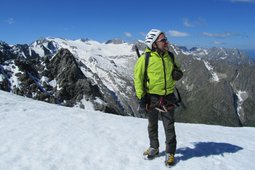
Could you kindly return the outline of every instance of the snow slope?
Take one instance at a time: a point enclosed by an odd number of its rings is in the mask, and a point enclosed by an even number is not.
[[[139,170],[144,169],[148,170],[169,169],[164,166],[164,134],[161,122],[160,121],[159,137],[161,144],[160,151],[160,156],[152,161],[144,160],[142,154],[144,150],[148,147],[147,126],[147,120],[131,117],[125,117],[107,114],[90,110],[64,107],[37,101],[8,93],[0,91],[0,170],[112,170]],[[176,123],[178,145],[176,157],[178,164],[172,168],[177,170],[190,169],[202,170],[206,169],[221,170],[253,170],[255,166],[253,161],[255,156],[255,128],[238,128],[192,124],[188,124]]]

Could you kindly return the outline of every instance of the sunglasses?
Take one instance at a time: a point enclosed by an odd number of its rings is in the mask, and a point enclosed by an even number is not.
[[[161,42],[165,43],[169,41],[168,40],[167,38],[163,38],[155,42]]]

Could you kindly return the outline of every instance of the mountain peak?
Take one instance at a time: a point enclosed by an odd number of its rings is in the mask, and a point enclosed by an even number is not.
[[[121,44],[125,43],[123,40],[119,39],[116,38],[116,39],[109,40],[104,43],[106,44]]]

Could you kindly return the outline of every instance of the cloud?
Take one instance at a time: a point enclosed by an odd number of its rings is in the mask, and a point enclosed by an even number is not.
[[[9,18],[7,21],[8,25],[9,23],[10,25],[15,23],[15,20],[13,18]]]
[[[201,34],[207,37],[223,38],[229,37],[235,35],[233,33],[229,33],[229,32],[219,34],[217,33],[212,33],[204,32]]]
[[[167,32],[170,36],[175,37],[184,37],[189,36],[189,34],[184,32],[182,32],[175,30],[171,30]]]
[[[188,20],[190,19],[185,18],[183,21],[184,26],[187,27],[194,27],[194,25]]]
[[[193,27],[206,25],[206,20],[200,17],[196,19],[197,20],[192,21],[187,18],[184,18],[183,21],[183,25],[186,27]]]
[[[144,37],[146,36],[146,33],[142,32],[139,33],[139,34]]]
[[[230,2],[235,2],[248,3],[255,3],[255,0],[230,0]]]
[[[225,43],[218,41],[213,41],[212,44],[217,45],[223,45]]]
[[[132,37],[132,34],[128,32],[124,32],[125,36],[128,37]]]

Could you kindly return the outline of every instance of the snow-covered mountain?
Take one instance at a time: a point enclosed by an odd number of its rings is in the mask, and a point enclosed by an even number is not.
[[[77,66],[86,78],[91,86],[98,88],[103,95],[102,100],[107,103],[106,110],[123,115],[134,115],[134,112],[128,104],[130,99],[134,97],[132,83],[131,81],[133,72],[132,68],[136,60],[135,53],[131,50],[133,46],[125,43],[118,44],[114,43],[100,43],[95,41],[79,39],[80,40],[68,40],[57,38],[45,38],[47,39],[38,40],[34,42],[25,50],[28,55],[23,57],[24,59],[29,58],[38,58],[35,54],[39,55],[42,61],[32,64],[35,65],[40,65],[41,69],[38,81],[41,87],[53,94],[62,89],[63,86],[68,86],[70,83],[64,84],[75,77],[69,78],[71,72],[65,70],[69,68],[71,62],[65,62],[60,58],[64,58],[66,54],[75,59],[75,63],[72,64]],[[19,74],[19,69],[15,66],[13,66],[18,64],[13,61],[7,60],[10,62],[2,66],[3,70],[10,70],[13,76],[9,80],[9,84],[11,84],[11,91],[16,91],[13,87],[21,88],[15,75]],[[60,103],[68,103],[67,106],[80,105],[78,101],[85,100],[91,100],[91,97],[84,94],[84,97],[80,96],[70,103],[71,98],[63,99],[64,96],[54,95]],[[66,74],[64,79],[59,79],[59,75]],[[77,96],[80,93],[71,94],[70,93],[65,95]],[[52,87],[48,90],[43,84]],[[66,52],[58,52],[62,49],[66,49]],[[55,70],[54,67],[58,67],[58,71],[51,71]],[[126,95],[122,95],[121,88],[125,93]],[[11,47],[12,51],[17,51]],[[56,89],[53,93],[51,89]],[[95,93],[92,89],[90,93]],[[47,99],[48,101],[52,101],[52,99]],[[35,68],[33,71],[37,70],[39,69]],[[66,89],[63,91],[71,91]],[[97,95],[93,97],[101,97]],[[134,104],[136,100],[132,100]],[[81,102],[83,106],[85,102]],[[51,72],[51,75],[46,72]],[[82,88],[89,88],[87,86]],[[70,55],[67,51],[71,52]],[[12,57],[8,57],[9,60]],[[54,62],[55,58],[57,62]]]
[[[139,170],[144,169],[148,170],[163,169],[167,169],[164,164],[164,134],[162,122],[159,122],[159,140],[161,144],[159,157],[151,161],[145,160],[142,155],[143,151],[148,147],[147,126],[147,119],[120,116],[94,111],[92,106],[85,109],[63,107],[38,101],[8,93],[0,90],[0,165],[0,169],[5,170],[21,170],[25,169],[34,170],[93,170]],[[233,169],[238,170],[253,170],[255,166],[253,162],[255,155],[254,149],[255,143],[255,128],[247,127],[241,127],[235,128],[231,127],[215,126],[192,124],[176,123],[177,145],[176,159],[177,163],[173,169],[180,170],[192,169],[201,170],[229,170]]]
[[[57,38],[47,38],[38,40],[29,45],[9,45],[3,42],[0,43],[1,70],[0,83],[1,89],[36,99],[68,106],[75,106],[85,108],[88,101],[92,102],[96,109],[122,115],[130,115],[138,117],[145,117],[136,112],[137,104],[133,87],[133,70],[137,57],[132,44],[125,43],[119,40],[106,41],[108,43],[100,43],[96,41],[86,39],[72,40]],[[255,126],[255,93],[254,89],[255,75],[255,66],[254,61],[249,58],[243,53],[237,49],[211,48],[212,49],[195,48],[189,49],[171,44],[170,48],[175,54],[185,72],[182,80],[177,83],[178,88],[181,93],[185,107],[181,107],[177,110],[176,121],[185,122],[215,124],[233,126]],[[145,46],[139,41],[139,47],[142,53]]]

